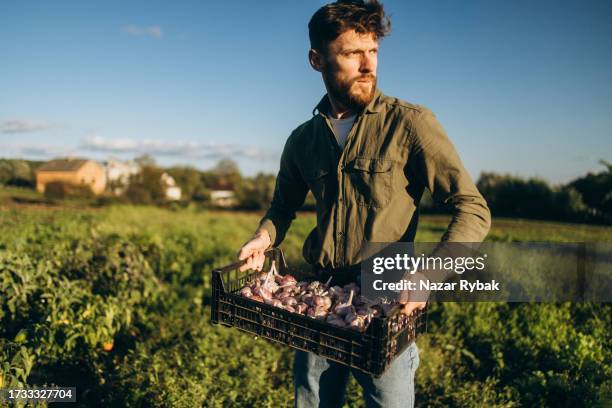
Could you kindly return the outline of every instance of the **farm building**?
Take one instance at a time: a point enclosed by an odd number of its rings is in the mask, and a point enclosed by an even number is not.
[[[175,179],[168,174],[164,172],[161,176],[161,182],[165,189],[166,199],[174,201],[180,200],[182,191],[180,187],[176,185]]]
[[[60,182],[72,185],[85,185],[89,186],[94,194],[98,195],[104,193],[106,185],[106,176],[104,167],[95,161],[86,159],[67,158],[63,159],[52,160],[41,165],[36,172],[36,188],[39,192],[44,193],[46,185],[51,182]]]
[[[219,183],[210,187],[210,197],[212,205],[219,207],[225,207],[227,208],[235,206],[237,202],[233,184],[223,184]]]
[[[103,163],[106,171],[107,187],[110,192],[115,195],[119,195],[123,194],[130,181],[130,177],[134,176],[140,172],[140,166],[133,161],[122,161],[114,159],[110,159]]]

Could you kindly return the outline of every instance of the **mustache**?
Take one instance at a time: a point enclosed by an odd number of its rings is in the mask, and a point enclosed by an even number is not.
[[[360,76],[354,79],[353,82],[355,82],[368,79],[372,81],[376,80],[376,76],[372,74],[367,74]]]

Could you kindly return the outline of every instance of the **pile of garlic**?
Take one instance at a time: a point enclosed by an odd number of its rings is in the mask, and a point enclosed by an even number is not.
[[[346,285],[329,287],[332,277],[325,284],[318,281],[306,282],[298,282],[291,274],[281,275],[277,272],[274,261],[269,272],[262,272],[240,290],[242,296],[294,313],[305,315],[317,319],[324,320],[331,325],[348,328],[364,332],[373,317],[387,315],[398,303],[382,300],[375,303],[362,296],[359,296],[360,288],[356,283],[350,283]]]

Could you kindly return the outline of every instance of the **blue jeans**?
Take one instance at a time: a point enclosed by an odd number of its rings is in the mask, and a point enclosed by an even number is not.
[[[312,353],[297,351],[295,355],[294,368],[295,408],[308,408],[321,407],[325,408],[342,407],[345,401],[346,386],[351,372],[363,389],[364,396],[367,407],[404,408],[414,406],[414,382],[415,372],[419,364],[418,348],[414,342],[394,360],[381,377],[376,378],[356,369],[327,360]]]

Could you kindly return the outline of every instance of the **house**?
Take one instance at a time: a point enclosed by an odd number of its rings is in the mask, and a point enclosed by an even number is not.
[[[210,194],[211,204],[215,206],[222,207],[232,207],[237,204],[237,200],[235,194],[234,188],[232,184],[217,184],[210,187]]]
[[[180,187],[176,185],[175,179],[168,174],[164,172],[161,176],[161,182],[165,189],[166,199],[170,200],[177,201],[181,199],[182,192]]]
[[[36,187],[37,191],[44,193],[46,185],[51,182],[60,182],[76,186],[83,185],[89,186],[94,194],[98,195],[104,193],[106,185],[106,175],[104,167],[95,161],[86,159],[66,158],[60,159],[52,160],[41,165],[36,172]]]
[[[130,178],[140,172],[140,166],[133,161],[121,161],[114,159],[108,159],[104,164],[107,181],[107,187],[112,194],[117,195],[121,195],[129,184]]]

